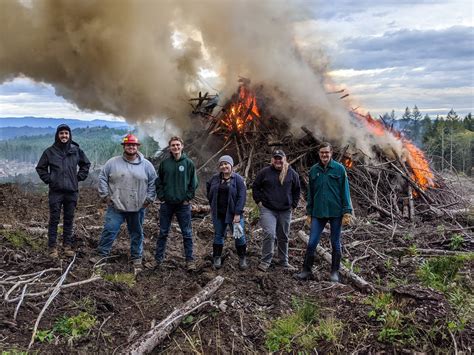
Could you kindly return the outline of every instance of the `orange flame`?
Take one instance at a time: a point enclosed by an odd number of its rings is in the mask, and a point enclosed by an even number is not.
[[[429,187],[434,187],[434,175],[432,171],[429,166],[429,164],[425,157],[423,152],[410,141],[406,139],[403,139],[404,147],[408,151],[407,161],[412,171],[411,178],[416,181],[419,187],[423,190],[425,190]]]
[[[411,177],[423,191],[430,187],[435,187],[434,179],[434,175],[423,152],[408,139],[402,136],[402,133],[394,129],[388,130],[382,121],[373,119],[370,114],[362,115],[358,113],[354,113],[355,117],[364,122],[370,131],[372,133],[377,136],[382,136],[386,134],[390,134],[401,141],[407,153],[407,162],[411,170]],[[417,196],[416,191],[413,195]]]
[[[346,157],[343,158],[342,162],[347,169],[351,169],[352,168],[354,164],[351,158],[346,156]]]
[[[238,96],[237,100],[230,105],[224,117],[221,121],[224,126],[228,128],[229,131],[242,134],[246,131],[250,123],[256,118],[260,118],[260,111],[258,107],[255,94],[245,85],[241,85],[239,88]]]

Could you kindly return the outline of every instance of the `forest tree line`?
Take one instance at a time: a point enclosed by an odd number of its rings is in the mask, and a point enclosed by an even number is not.
[[[427,114],[423,115],[415,104],[412,110],[407,106],[404,113],[400,119],[396,117],[395,112],[386,113],[380,118],[389,126],[393,126],[399,130],[407,137],[423,149],[431,164],[438,171],[447,171],[462,173],[471,176],[473,172],[474,134],[474,122],[471,112],[462,118],[452,109],[444,116],[437,115],[434,119]]]
[[[103,127],[77,128],[72,130],[73,141],[77,142],[93,164],[103,164],[112,157],[122,153],[123,149],[120,143],[122,139],[129,131],[123,129]],[[37,163],[43,151],[54,143],[54,135],[49,134],[34,136],[22,136],[0,142],[0,159],[14,160],[33,163]],[[160,149],[159,144],[150,137],[141,139],[141,144],[140,151],[147,156],[154,156]]]

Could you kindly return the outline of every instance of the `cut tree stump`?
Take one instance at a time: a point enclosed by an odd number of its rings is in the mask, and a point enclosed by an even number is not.
[[[340,272],[343,276],[352,281],[352,283],[360,289],[364,291],[368,291],[372,292],[376,289],[373,285],[356,274],[352,271],[351,271],[342,264],[340,267]],[[317,254],[324,259],[327,263],[331,264],[332,258],[331,254],[324,248],[318,244],[316,251]],[[309,238],[307,234],[303,231],[299,231],[298,236],[302,241],[308,244]]]
[[[207,300],[214,294],[224,281],[224,278],[220,276],[216,276],[213,280],[208,283],[205,287],[185,303],[176,309],[163,320],[148,332],[139,338],[136,342],[132,344],[122,352],[126,354],[146,354],[151,352],[167,337],[178,327],[182,319],[202,306],[209,303]]]

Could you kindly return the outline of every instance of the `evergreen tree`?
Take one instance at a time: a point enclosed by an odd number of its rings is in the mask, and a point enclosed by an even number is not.
[[[410,131],[412,140],[418,143],[420,142],[421,121],[422,115],[419,110],[417,106],[418,105],[415,105],[412,111],[412,121],[410,125]]]
[[[408,122],[412,117],[412,114],[409,108],[410,107],[406,107],[405,112],[402,117],[402,121],[403,120]]]
[[[470,112],[468,115],[466,115],[463,121],[463,125],[465,129],[472,131],[474,131],[474,121]]]

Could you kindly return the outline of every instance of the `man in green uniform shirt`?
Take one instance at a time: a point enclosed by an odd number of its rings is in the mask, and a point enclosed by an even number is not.
[[[191,271],[196,269],[193,253],[193,247],[191,217],[191,206],[190,201],[194,198],[196,190],[198,186],[198,181],[194,164],[190,158],[183,152],[184,144],[182,139],[176,136],[169,139],[169,146],[170,156],[159,165],[156,183],[157,196],[160,201],[160,231],[157,240],[155,258],[157,267],[161,264],[164,258],[168,235],[171,225],[172,215],[176,215],[183,237],[183,244],[186,263],[186,268]]]
[[[302,280],[307,280],[312,278],[312,267],[314,263],[314,254],[320,239],[320,236],[326,224],[330,222],[331,232],[332,258],[331,274],[330,279],[334,282],[340,282],[339,272],[341,257],[341,245],[340,238],[342,225],[348,225],[352,217],[352,210],[348,179],[344,166],[332,159],[333,150],[330,143],[325,142],[320,145],[319,150],[320,162],[316,164],[310,169],[307,202],[307,221],[311,228],[309,240],[303,266],[303,271],[295,275],[295,278]]]

